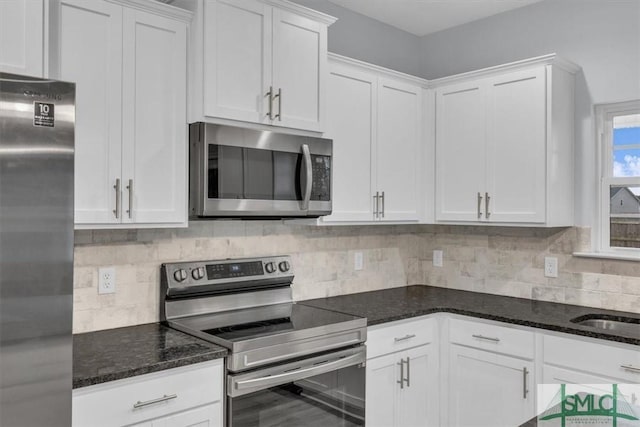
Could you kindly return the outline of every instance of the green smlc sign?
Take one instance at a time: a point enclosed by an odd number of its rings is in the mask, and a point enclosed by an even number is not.
[[[618,384],[612,384],[612,394],[597,395],[591,393],[581,392],[574,394],[566,394],[566,384],[561,384],[559,392],[552,401],[549,408],[537,418],[541,421],[560,419],[561,423],[561,427],[565,427],[568,419],[577,423],[579,418],[583,418],[603,417],[612,419],[610,425],[607,419],[607,425],[618,426],[618,420],[622,419],[632,421],[638,421],[639,419],[636,415],[631,406],[618,391]],[[588,424],[598,425],[594,421]]]

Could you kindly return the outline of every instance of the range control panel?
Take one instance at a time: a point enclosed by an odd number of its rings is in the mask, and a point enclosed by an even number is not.
[[[263,279],[284,278],[293,276],[290,256],[277,256],[273,257],[217,260],[213,261],[203,261],[163,264],[163,272],[166,276],[165,278],[170,286],[193,285],[223,283],[259,280]]]

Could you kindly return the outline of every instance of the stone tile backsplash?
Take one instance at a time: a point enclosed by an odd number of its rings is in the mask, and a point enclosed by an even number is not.
[[[159,267],[160,263],[187,260],[290,254],[295,271],[294,298],[300,300],[423,283],[437,286],[635,312],[640,314],[640,263],[579,258],[572,257],[572,252],[590,248],[590,230],[581,228],[553,229],[457,226],[395,226],[391,225],[318,227],[310,225],[290,225],[275,221],[195,221],[186,229],[160,229],[75,231],[74,305],[74,333],[83,332],[157,321],[159,317]],[[97,269],[101,266],[116,266],[116,294],[97,295]],[[557,256],[559,263],[559,278],[553,279],[543,277],[544,256]],[[444,267],[432,267],[432,252],[435,248],[444,251]],[[364,252],[364,270],[354,271],[354,254],[358,251]]]

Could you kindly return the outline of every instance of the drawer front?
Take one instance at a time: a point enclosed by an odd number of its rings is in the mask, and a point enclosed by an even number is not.
[[[640,347],[636,348],[622,348],[611,345],[603,344],[568,338],[552,336],[544,336],[544,363],[566,367],[575,370],[583,371],[595,375],[616,378],[632,383],[640,383]]]
[[[476,348],[529,359],[533,359],[535,354],[535,334],[532,332],[478,322],[469,321],[458,319],[449,319],[449,342]]]
[[[129,425],[160,417],[217,401],[222,400],[223,371],[222,359],[213,361],[154,373],[78,389],[73,391],[73,425],[78,427],[85,426],[99,427],[104,426]]]
[[[413,347],[434,342],[436,335],[436,320],[432,318],[422,318],[420,319],[404,320],[376,326],[368,328],[367,335],[367,357],[368,359]]]

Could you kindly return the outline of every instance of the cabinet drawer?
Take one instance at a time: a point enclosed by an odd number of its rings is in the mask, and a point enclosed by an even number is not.
[[[125,379],[74,390],[73,395],[73,426],[105,426],[128,425],[186,410],[198,406],[218,401],[222,398],[222,386],[223,380],[222,359],[213,361]],[[175,396],[175,397],[147,405],[143,405],[154,400]]]
[[[534,358],[535,337],[532,332],[524,331],[495,325],[450,318],[449,335],[450,342],[481,349],[530,359]]]
[[[416,320],[404,320],[381,325],[377,325],[368,329],[367,334],[367,359],[433,342],[435,338],[435,319],[423,318]]]
[[[616,346],[596,343],[575,339],[552,336],[544,336],[544,363],[562,366],[575,370],[584,371],[594,375],[623,379],[631,383],[640,383],[640,348],[621,348]]]

